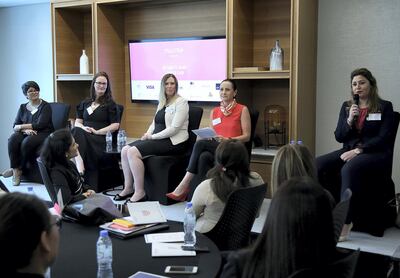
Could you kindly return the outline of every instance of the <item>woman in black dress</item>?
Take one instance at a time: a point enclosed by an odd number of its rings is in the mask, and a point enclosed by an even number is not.
[[[28,103],[21,104],[19,109],[13,126],[14,132],[8,140],[8,150],[11,169],[6,170],[1,174],[5,177],[13,176],[13,185],[20,185],[20,177],[28,159],[34,155],[39,147],[45,139],[53,130],[52,117],[52,113],[50,105],[45,101],[40,98],[40,89],[38,84],[33,81],[27,81],[22,86],[22,91],[28,100]]]
[[[154,120],[147,131],[140,140],[134,142],[124,147],[121,152],[121,160],[124,176],[124,188],[121,193],[116,195],[115,200],[123,200],[131,197],[129,202],[136,202],[146,200],[146,194],[144,190],[144,170],[143,157],[150,155],[171,155],[183,153],[187,147],[187,141],[189,137],[188,130],[188,114],[189,108],[187,100],[181,97],[177,94],[178,88],[178,82],[176,77],[172,74],[167,74],[162,78],[159,98],[159,102]],[[133,179],[135,188],[133,195]]]
[[[86,169],[94,170],[98,169],[98,160],[103,154],[105,147],[105,136],[108,131],[113,132],[119,129],[119,124],[120,120],[117,111],[117,106],[112,97],[111,86],[108,75],[104,72],[99,72],[93,78],[91,86],[91,96],[79,104],[76,109],[76,115],[75,126],[72,131],[74,137],[79,146],[79,151],[78,155],[75,159],[78,170],[82,175]]]
[[[96,192],[92,190],[88,190],[88,186],[84,182],[75,165],[70,159],[77,157],[79,145],[75,141],[70,131],[66,129],[60,129],[50,134],[46,140],[42,149],[41,156],[41,160],[45,165],[49,172],[51,180],[55,188],[55,191],[61,190],[64,204],[72,203],[83,199]]]

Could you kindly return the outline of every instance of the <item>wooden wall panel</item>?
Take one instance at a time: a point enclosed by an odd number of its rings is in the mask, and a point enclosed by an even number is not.
[[[89,97],[90,93],[90,89],[91,81],[81,81],[79,82],[75,81],[71,82],[67,81],[57,82],[56,84],[58,93],[57,102],[66,103],[71,105],[70,113],[69,117],[75,119],[76,113],[76,106],[85,98]]]
[[[96,29],[97,27],[97,43],[96,45],[98,53],[97,71],[103,71],[107,72],[110,78],[111,87],[114,100],[119,104],[123,104],[126,109],[126,104],[127,94],[125,90],[125,54],[124,47],[125,43],[124,36],[124,26],[123,11],[112,6],[104,5],[98,5],[97,8],[96,18],[97,22]],[[123,117],[121,124],[122,128],[126,129],[125,117],[126,119],[126,110],[124,110]]]

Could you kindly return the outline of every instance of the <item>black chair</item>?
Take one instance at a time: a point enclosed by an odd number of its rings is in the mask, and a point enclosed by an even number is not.
[[[119,186],[123,183],[123,179],[122,172],[119,166],[120,155],[116,153],[107,153],[105,151],[99,161],[98,169],[90,170],[85,170],[85,182],[89,185],[97,192],[101,192],[105,190]],[[118,129],[111,134],[113,138],[112,143],[114,148],[116,148],[117,142]],[[117,106],[120,122],[123,115],[124,109],[124,105],[117,104]]]
[[[351,197],[352,193],[350,189],[346,189],[342,196],[342,200],[336,205],[332,212],[333,216],[334,231],[336,242],[338,242],[343,226],[345,223],[347,216],[350,204]]]
[[[188,148],[185,154],[173,156],[152,156],[148,157],[143,160],[145,168],[145,189],[147,197],[151,200],[155,200],[165,205],[171,201],[165,196],[168,192],[173,191],[185,174],[187,165],[197,136],[190,130],[198,129],[200,124],[203,113],[203,109],[199,107],[189,106],[189,126],[188,124],[189,137]]]
[[[326,266],[319,268],[313,269],[315,268],[307,268],[299,270],[290,275],[288,278],[322,278],[320,277],[329,278],[353,278],[354,276],[360,251],[360,250],[353,251],[349,254],[347,254],[342,258]]]
[[[55,130],[68,127],[68,118],[70,109],[70,105],[68,104],[53,102],[54,103],[49,103],[52,110],[52,121],[54,129]],[[41,147],[39,147],[35,156],[29,159],[26,166],[23,170],[23,174],[20,180],[39,183],[43,183],[42,178],[39,171],[36,159],[40,154]]]
[[[35,160],[37,160],[37,162],[42,179],[48,193],[54,205],[57,201],[57,198],[56,189],[55,189],[48,172],[47,168],[41,160],[41,158],[39,157]]]
[[[214,166],[214,154],[210,152],[204,152],[199,156],[198,163],[198,172],[192,180],[190,184],[190,192],[188,195],[188,199],[191,199],[196,188],[200,183],[206,179],[207,172]],[[248,151],[249,159],[251,159],[251,154],[254,137],[257,123],[259,115],[258,111],[249,108],[249,112],[251,120],[251,127],[250,140],[244,144]]]
[[[238,189],[230,194],[227,201],[223,212],[218,222],[211,231],[203,234],[212,239],[221,251],[236,250],[248,246],[250,242],[250,235],[252,226],[266,194],[267,184],[261,184],[263,185]]]
[[[49,103],[51,107],[52,111],[52,121],[54,129],[55,130],[56,130],[68,127],[68,120],[70,109],[70,105],[68,104],[53,102],[54,103]]]

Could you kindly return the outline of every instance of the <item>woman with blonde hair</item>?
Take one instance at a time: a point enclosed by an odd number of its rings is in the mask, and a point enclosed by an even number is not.
[[[142,159],[146,156],[153,155],[173,155],[180,154],[186,151],[187,147],[187,141],[189,137],[188,131],[189,113],[188,101],[178,94],[178,81],[175,75],[169,73],[164,75],[161,81],[159,102],[155,116],[146,133],[138,140],[124,147],[121,152],[121,161],[124,177],[124,189],[113,199],[118,201],[128,199],[127,202],[137,202],[147,200],[144,188],[144,175],[145,171]]]
[[[306,146],[302,144],[296,143],[298,144],[289,144],[285,145],[279,149],[274,159],[272,164],[271,177],[271,186],[272,192],[276,192],[279,186],[285,181],[293,177],[297,177],[308,176],[317,181],[317,172],[314,158]]]

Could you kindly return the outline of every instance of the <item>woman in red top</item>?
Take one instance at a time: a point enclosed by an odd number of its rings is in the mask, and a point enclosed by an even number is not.
[[[249,111],[247,107],[236,102],[235,98],[237,94],[237,87],[234,81],[230,79],[224,79],[220,85],[220,96],[221,100],[220,107],[216,107],[211,111],[210,118],[211,126],[215,131],[217,135],[213,140],[198,140],[194,146],[193,150],[185,176],[172,193],[168,193],[166,197],[179,201],[185,200],[189,192],[189,186],[191,181],[198,171],[199,158],[203,152],[210,152],[214,154],[216,149],[220,142],[231,139],[235,139],[244,143],[250,140],[251,124]]]

